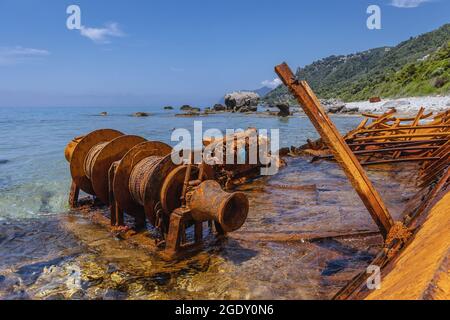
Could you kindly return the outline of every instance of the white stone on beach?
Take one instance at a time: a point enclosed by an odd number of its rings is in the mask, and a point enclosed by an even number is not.
[[[395,108],[398,114],[415,114],[423,106],[427,112],[441,112],[450,109],[450,95],[445,96],[435,96],[413,97],[394,99],[383,99],[379,102],[375,103],[371,103],[368,101],[351,102],[346,104],[347,108],[358,107],[361,113],[370,112],[382,113],[387,111],[391,108]]]

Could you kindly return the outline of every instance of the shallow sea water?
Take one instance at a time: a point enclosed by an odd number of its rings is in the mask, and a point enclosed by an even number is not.
[[[127,109],[102,110],[93,108],[65,109],[0,109],[0,299],[294,299],[329,299],[350,279],[365,268],[381,246],[381,238],[377,236],[308,242],[267,241],[260,234],[288,234],[335,231],[340,232],[376,230],[376,226],[342,172],[335,163],[325,161],[312,163],[305,157],[287,158],[287,166],[276,175],[259,179],[240,187],[250,198],[250,214],[242,229],[221,240],[210,237],[203,252],[183,261],[169,263],[115,238],[106,230],[89,222],[77,213],[67,213],[67,195],[70,181],[68,167],[63,154],[64,145],[73,137],[97,128],[112,128],[173,144],[170,140],[170,133],[174,127],[192,128],[194,120],[203,120],[205,128],[280,128],[281,146],[302,145],[308,138],[315,139],[317,135],[306,117],[295,117],[281,120],[273,117],[249,115],[216,115],[194,118],[176,118],[173,112],[163,112],[152,110],[137,110],[155,112],[151,118],[135,118],[128,116],[135,110]],[[416,191],[411,171],[400,166],[378,167],[369,169],[369,175],[395,218],[400,218],[405,203]],[[343,133],[359,123],[358,117],[332,118]],[[95,116],[101,111],[109,111],[110,117]]]

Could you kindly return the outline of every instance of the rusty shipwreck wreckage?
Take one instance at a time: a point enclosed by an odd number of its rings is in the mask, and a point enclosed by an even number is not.
[[[66,146],[65,155],[70,164],[72,183],[69,200],[71,207],[88,210],[96,222],[121,232],[122,237],[150,249],[168,259],[178,258],[201,248],[204,222],[220,236],[238,229],[245,223],[250,204],[243,192],[225,192],[235,180],[248,177],[256,177],[262,164],[215,165],[211,166],[205,163],[176,165],[171,161],[171,147],[161,142],[149,141],[137,136],[127,135],[115,130],[102,129],[74,139]],[[292,148],[291,153],[304,153],[314,156],[313,160],[322,159],[335,159],[345,173],[378,227],[385,241],[384,248],[372,263],[384,268],[414,238],[414,234],[420,225],[418,218],[426,214],[439,197],[446,193],[450,180],[449,166],[450,142],[450,110],[434,115],[421,108],[415,117],[395,117],[395,109],[381,115],[363,114],[363,119],[357,128],[341,136],[306,82],[297,80],[285,63],[275,67],[275,71],[297,100],[321,136],[318,141],[311,141],[299,148]],[[422,189],[412,203],[407,206],[403,221],[394,221],[377,191],[372,185],[362,166],[395,163],[399,162],[418,162],[417,182]],[[336,299],[352,298],[364,291],[363,285],[368,275],[363,271],[336,295]],[[95,197],[95,201],[109,207],[109,218],[94,206],[92,210],[87,209],[95,203],[78,200],[80,190]],[[226,145],[225,140],[233,138],[235,150],[239,145],[248,151],[250,141],[244,136],[235,135],[216,142]],[[134,217],[134,230],[145,230],[146,221],[157,231],[150,237],[127,227],[126,216]],[[194,228],[193,239],[187,239],[186,229]]]

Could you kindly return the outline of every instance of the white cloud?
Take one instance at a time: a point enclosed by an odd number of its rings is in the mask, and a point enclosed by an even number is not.
[[[414,8],[419,6],[424,3],[431,1],[432,0],[392,0],[391,3],[392,6],[400,8]]]
[[[82,26],[80,30],[81,35],[90,39],[96,43],[102,44],[109,43],[109,37],[121,37],[125,35],[119,27],[118,23],[111,23],[102,28],[94,28]]]
[[[282,84],[282,81],[278,78],[276,78],[272,80],[266,80],[261,83],[264,87],[268,87],[272,89],[276,88],[277,87]]]
[[[26,48],[19,46],[14,47],[0,47],[0,65],[10,65],[19,63],[35,59],[44,57],[50,55],[50,52],[44,49]]]

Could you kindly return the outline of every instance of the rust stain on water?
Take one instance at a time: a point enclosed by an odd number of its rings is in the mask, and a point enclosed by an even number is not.
[[[338,165],[330,162],[311,163],[305,158],[288,159],[288,165],[278,175],[257,180],[239,187],[250,199],[249,217],[241,230],[227,239],[208,242],[206,251],[185,260],[167,263],[114,237],[104,229],[91,223],[75,213],[21,221],[8,220],[0,222],[0,299],[63,299],[324,299],[330,298],[350,279],[365,268],[382,246],[381,236],[324,240],[313,242],[279,242],[239,239],[239,234],[333,232],[376,230],[375,224]],[[406,202],[417,190],[414,186],[414,171],[402,166],[378,166],[367,169],[369,175],[395,219],[399,219]],[[61,225],[69,225],[74,228],[72,233]]]

